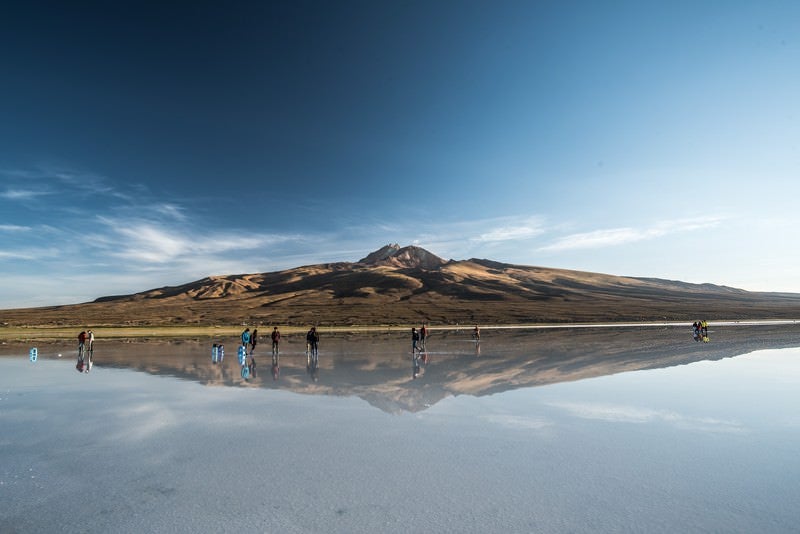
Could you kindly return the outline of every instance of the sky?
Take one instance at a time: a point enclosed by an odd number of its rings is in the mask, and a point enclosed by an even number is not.
[[[800,292],[800,216],[796,206],[800,191],[800,6],[797,2],[505,1],[373,1],[369,2],[3,2],[0,18],[0,308],[65,304],[190,282],[211,275],[264,272],[330,261],[355,261],[386,244],[418,245],[446,259],[486,258],[502,262],[726,285],[750,290]]]

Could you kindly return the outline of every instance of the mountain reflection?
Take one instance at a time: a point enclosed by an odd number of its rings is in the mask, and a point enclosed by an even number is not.
[[[458,331],[433,331],[428,339],[425,354],[412,359],[410,336],[394,332],[347,335],[321,334],[318,359],[309,358],[305,352],[305,336],[283,336],[280,357],[274,357],[266,347],[253,355],[262,372],[245,378],[236,356],[236,339],[150,340],[97,340],[95,346],[95,368],[123,368],[186,379],[212,386],[282,389],[304,394],[347,396],[357,396],[383,411],[392,413],[421,411],[446,397],[462,394],[480,396],[508,390],[583,379],[629,371],[660,368],[706,360],[719,360],[759,350],[800,346],[800,331],[796,325],[782,326],[735,326],[711,328],[709,343],[694,343],[690,327],[650,327],[642,328],[526,330],[483,330],[480,343],[473,342],[470,329]],[[221,363],[212,363],[212,346],[214,342],[226,344],[226,357]]]

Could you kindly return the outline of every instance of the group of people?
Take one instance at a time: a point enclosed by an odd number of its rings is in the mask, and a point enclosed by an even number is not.
[[[426,350],[426,340],[428,336],[428,331],[427,327],[424,322],[419,330],[412,326],[412,354],[421,353]]]
[[[256,377],[256,365],[254,352],[259,340],[258,335],[258,330],[254,329],[251,333],[248,326],[241,334],[241,343],[244,350],[245,354],[249,355],[249,362],[246,358],[241,362],[243,367],[242,374],[244,378]],[[309,368],[316,368],[319,337],[316,327],[311,327],[306,336],[307,348],[307,354],[309,358]],[[279,357],[279,347],[281,339],[281,333],[276,325],[271,333],[272,349],[272,371],[273,379],[277,380],[280,374]]]
[[[693,339],[697,342],[702,341],[706,343],[709,342],[708,331],[708,324],[706,320],[692,322],[694,323],[692,325]]]
[[[259,340],[258,335],[258,330],[254,329],[251,333],[249,328],[246,328],[241,335],[242,345],[251,356],[254,352]],[[279,344],[281,336],[277,326],[275,326],[271,334],[272,348],[272,354],[277,354],[279,349]]]

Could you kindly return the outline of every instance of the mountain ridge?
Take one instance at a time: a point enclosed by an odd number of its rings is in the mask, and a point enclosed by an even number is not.
[[[446,260],[418,246],[401,247],[395,243],[380,248],[356,262],[338,262],[307,265],[280,271],[207,277],[175,286],[165,286],[127,295],[104,296],[88,303],[15,310],[0,310],[0,322],[10,325],[67,325],[71,324],[142,325],[284,324],[289,325],[387,325],[416,324],[424,320],[432,324],[480,323],[497,324],[672,320],[696,320],[702,318],[759,319],[800,317],[800,294],[752,292],[724,286],[532,266],[509,264],[487,259]]]

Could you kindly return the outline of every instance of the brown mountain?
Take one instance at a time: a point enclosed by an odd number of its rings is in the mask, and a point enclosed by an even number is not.
[[[481,259],[448,262],[421,248],[388,245],[358,261],[304,266],[278,272],[207,277],[184,285],[164,287],[130,295],[104,297],[85,304],[0,311],[0,321],[8,325],[129,325],[178,324],[201,325],[227,324],[336,325],[379,325],[416,324],[426,319],[432,324],[480,323],[485,324],[622,321],[764,318],[800,318],[800,294],[752,292],[709,284],[695,284],[650,278],[625,277],[569,270],[507,264]]]

